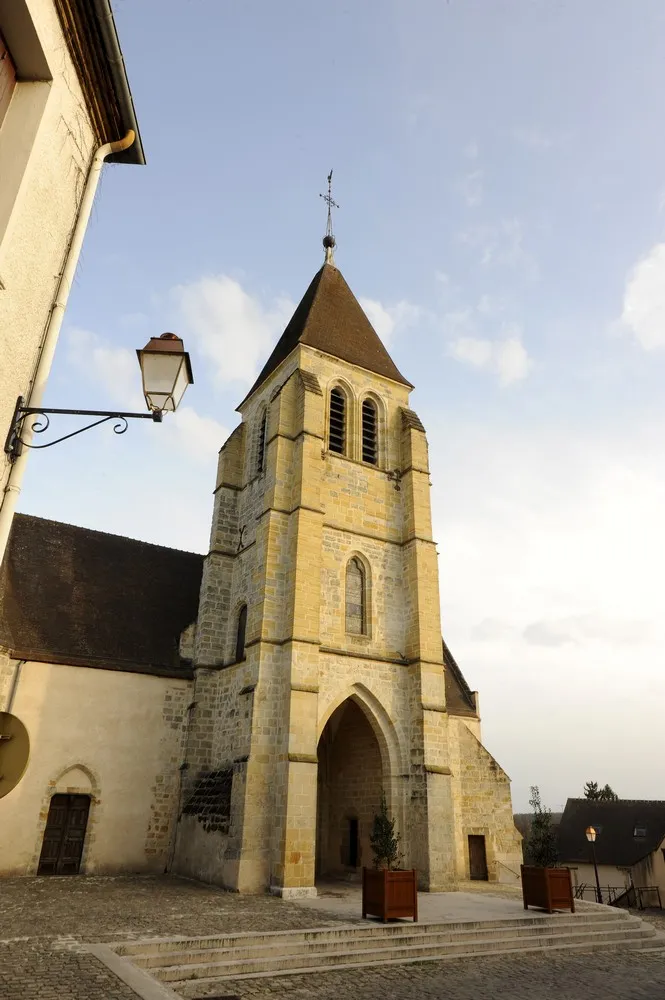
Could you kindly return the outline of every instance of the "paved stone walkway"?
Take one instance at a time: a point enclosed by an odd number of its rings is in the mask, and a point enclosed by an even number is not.
[[[186,997],[237,996],[254,1000],[336,1000],[343,997],[358,1000],[497,1000],[641,1000],[662,1000],[665,996],[665,959],[661,956],[617,953],[613,955],[586,954],[569,957],[518,957],[396,966],[381,970],[362,969],[351,972],[326,973],[315,976],[283,977],[263,980],[228,982],[206,990],[187,987]]]
[[[153,935],[205,934],[297,928],[337,923],[334,915],[312,910],[266,896],[244,897],[190,881],[168,877],[66,878],[9,879],[0,881],[0,1000],[136,1000],[136,995],[91,956],[82,952],[80,943],[131,940]],[[665,957],[655,954],[606,953],[598,954],[470,960],[320,974],[316,976],[247,980],[207,988],[193,982],[182,988],[183,997],[239,997],[257,1000],[283,997],[287,1000],[336,1000],[343,995],[359,1000],[489,1000],[591,1000],[665,1000]]]
[[[191,881],[167,877],[108,877],[46,878],[0,879],[0,1000],[136,1000],[136,995],[93,957],[76,948],[82,942],[108,942],[137,939],[154,935],[207,934],[312,927],[312,914],[270,896],[244,897]],[[319,925],[337,922],[333,918],[316,917]]]

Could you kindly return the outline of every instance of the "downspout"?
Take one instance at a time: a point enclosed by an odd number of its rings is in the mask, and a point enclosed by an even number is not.
[[[20,680],[22,668],[26,661],[25,659],[17,661],[15,668],[7,704],[4,710],[7,713],[11,713],[18,688]]]
[[[38,407],[42,401],[67,303],[77,266],[104,160],[110,154],[122,152],[134,144],[135,132],[130,129],[123,139],[102,145],[94,153],[87,177],[76,220],[48,320],[35,370],[25,406]],[[4,556],[25,470],[29,449],[24,449],[12,464],[0,506],[0,565]],[[25,421],[24,439],[30,441],[30,421]]]

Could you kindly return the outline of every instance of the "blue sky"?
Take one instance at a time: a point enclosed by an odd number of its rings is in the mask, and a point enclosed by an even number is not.
[[[47,406],[141,407],[134,349],[165,329],[184,335],[197,379],[180,414],[160,427],[135,423],[122,438],[102,429],[32,457],[20,503],[24,511],[201,552],[207,547],[216,451],[236,421],[235,408],[322,259],[325,177],[333,166],[338,264],[415,390],[411,403],[428,427],[445,635],[471,685],[481,693],[485,742],[512,777],[515,807],[525,808],[531,783],[554,809],[590,779],[611,783],[623,797],[661,797],[665,560],[665,403],[665,133],[663,127],[665,8],[660,0],[419,0],[333,5],[305,1],[115,0],[116,19],[148,159],[147,167],[110,166],[105,169],[49,385]]]

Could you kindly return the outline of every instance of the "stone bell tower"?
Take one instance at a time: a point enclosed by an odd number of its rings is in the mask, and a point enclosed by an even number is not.
[[[272,891],[285,896],[315,894],[315,878],[352,873],[371,863],[369,832],[383,790],[400,832],[404,867],[417,867],[421,889],[437,890],[470,876],[500,879],[503,869],[520,865],[519,837],[513,825],[508,778],[481,744],[477,702],[441,638],[437,553],[432,537],[428,451],[424,427],[408,403],[412,386],[397,369],[333,260],[334,238],[328,229],[325,260],[248,394],[238,407],[242,420],[220,451],[212,529],[193,641],[195,697],[191,712],[174,870],[248,892]]]

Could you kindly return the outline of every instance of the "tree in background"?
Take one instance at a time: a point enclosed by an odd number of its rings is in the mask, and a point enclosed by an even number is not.
[[[584,796],[586,799],[600,801],[618,801],[619,797],[607,783],[603,788],[598,788],[598,783],[590,781],[585,783],[584,790]]]
[[[556,832],[552,826],[551,811],[542,806],[540,794],[538,786],[532,786],[530,802],[533,810],[533,817],[525,850],[525,857],[529,863],[539,867],[552,867],[556,866],[558,859]]]

